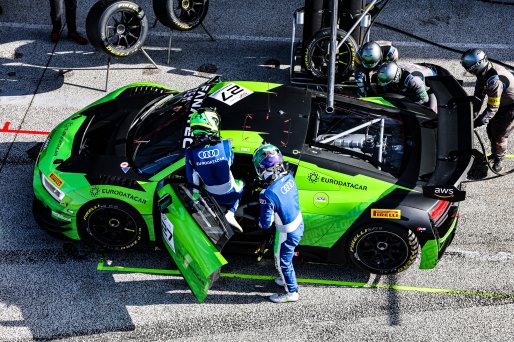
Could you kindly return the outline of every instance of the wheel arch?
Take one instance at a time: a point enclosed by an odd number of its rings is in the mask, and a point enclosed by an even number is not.
[[[410,230],[415,234],[420,245],[420,250],[428,241],[437,239],[433,229],[432,224],[428,218],[428,214],[425,210],[403,205],[393,208],[401,211],[401,219],[375,219],[371,218],[371,209],[383,207],[384,206],[378,206],[374,203],[365,210],[360,215],[332,247],[328,251],[327,259],[331,262],[340,263],[344,263],[348,261],[346,250],[352,233],[361,228],[367,225],[377,224],[381,222],[394,225],[403,229]]]
[[[108,202],[120,205],[121,207],[125,207],[129,208],[134,213],[127,213],[136,215],[135,220],[142,225],[141,229],[142,231],[141,242],[145,242],[149,241],[151,234],[146,216],[153,216],[153,213],[148,215],[143,214],[132,205],[129,203],[116,198],[110,197],[103,197],[99,198],[93,199],[84,203],[78,208],[76,216],[76,222],[77,232],[81,240],[90,239],[95,240],[86,230],[86,226],[81,221],[86,219],[90,215],[86,215],[87,210],[91,210],[91,214],[94,210],[94,205]],[[135,246],[139,245],[139,242]]]

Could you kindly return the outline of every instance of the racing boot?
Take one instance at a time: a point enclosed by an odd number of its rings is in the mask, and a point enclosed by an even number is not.
[[[299,297],[299,296],[298,292],[293,292],[291,293],[287,292],[289,293],[275,294],[271,296],[270,295],[270,300],[276,303],[281,303],[294,302],[298,301]]]
[[[285,282],[284,281],[281,277],[278,277],[274,279],[275,284],[281,287],[284,287],[285,286]]]
[[[503,162],[503,157],[497,156],[495,156],[492,168],[494,171],[498,173],[502,171],[503,169],[502,160]]]
[[[243,229],[242,228],[239,224],[235,218],[234,214],[235,213],[229,210],[225,215],[226,220],[227,220],[232,227],[236,229],[234,230],[239,233],[243,233]]]

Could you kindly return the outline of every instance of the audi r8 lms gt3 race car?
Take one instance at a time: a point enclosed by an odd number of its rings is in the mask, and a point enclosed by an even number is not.
[[[72,239],[90,239],[107,248],[130,249],[145,240],[163,242],[198,299],[202,301],[225,260],[220,251],[229,241],[256,245],[263,239],[257,224],[259,205],[251,153],[264,141],[279,146],[297,183],[301,209],[305,224],[305,232],[298,250],[299,254],[335,262],[348,261],[371,273],[386,274],[406,270],[421,253],[420,268],[429,269],[435,266],[454,236],[458,218],[458,201],[463,199],[460,183],[472,163],[471,154],[459,152],[472,149],[472,115],[471,104],[460,84],[451,76],[436,76],[426,80],[439,101],[439,114],[402,98],[388,96],[359,99],[336,95],[334,112],[325,111],[326,94],[310,90],[277,84],[253,82],[221,82],[216,78],[194,89],[179,92],[160,85],[144,83],[132,84],[113,92],[65,120],[53,130],[43,145],[34,169],[34,214],[41,227]],[[188,122],[190,115],[200,107],[216,108],[221,117],[221,136],[231,139],[236,156],[232,170],[235,178],[245,180],[246,186],[236,216],[244,230],[243,234],[234,234],[222,211],[206,192],[195,202],[186,183],[184,152],[192,140]],[[217,155],[203,155],[207,162]]]

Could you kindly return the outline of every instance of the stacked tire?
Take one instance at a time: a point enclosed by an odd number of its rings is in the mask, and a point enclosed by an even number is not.
[[[97,50],[102,51],[109,55],[117,57],[127,57],[137,52],[143,45],[146,39],[148,32],[148,20],[145,13],[140,6],[131,1],[107,0],[100,0],[94,4],[88,13],[86,20],[86,31],[88,38],[91,43]]]
[[[153,7],[156,17],[163,25],[175,30],[184,31],[192,30],[201,24],[205,18],[207,14],[209,2],[208,0],[153,0]]]

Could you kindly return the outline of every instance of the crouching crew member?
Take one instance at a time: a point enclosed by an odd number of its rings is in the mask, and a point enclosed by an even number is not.
[[[462,66],[469,72],[477,77],[474,93],[475,98],[474,105],[474,111],[478,113],[487,94],[488,98],[485,110],[474,119],[474,128],[487,125],[487,133],[491,143],[491,157],[493,160],[493,171],[500,172],[503,168],[502,163],[507,149],[508,137],[514,129],[514,75],[501,66],[489,62],[485,52],[479,49],[470,49],[463,53],[461,60]]]
[[[368,96],[371,88],[371,80],[372,74],[376,72],[382,63],[389,62],[396,62],[398,59],[398,51],[393,45],[381,45],[377,42],[366,42],[357,52],[355,58],[355,62],[354,77],[357,84],[357,97],[363,97]]]
[[[253,155],[253,163],[258,176],[264,184],[264,188],[259,195],[260,209],[259,226],[263,229],[270,229],[274,222],[276,230],[274,248],[275,264],[280,276],[275,281],[278,285],[284,287],[285,292],[272,295],[269,299],[276,303],[294,302],[299,299],[296,277],[292,262],[295,248],[299,243],[303,235],[304,229],[303,219],[299,207],[298,190],[293,176],[287,172],[283,164],[283,158],[279,149],[273,145],[265,144],[258,148]]]
[[[243,191],[244,183],[239,180],[235,180],[230,169],[234,159],[234,153],[232,149],[230,141],[226,139],[220,139],[219,130],[220,118],[216,111],[208,108],[201,108],[192,114],[190,120],[190,125],[193,138],[193,144],[189,146],[185,154],[186,166],[186,174],[188,182],[198,187],[201,181],[204,187],[220,205],[226,206],[228,210],[225,216],[228,222],[239,232],[243,231],[241,227],[234,217],[236,211]],[[199,197],[198,188],[193,188],[193,197],[196,201]]]
[[[405,63],[397,64],[393,62],[389,62],[381,65],[378,71],[377,80],[378,89],[380,93],[392,92],[401,94],[411,98],[416,104],[425,105],[437,113],[437,102],[434,94],[429,94],[428,89],[425,84],[425,77],[431,76],[435,76],[436,72],[430,68],[415,64],[409,63]]]

